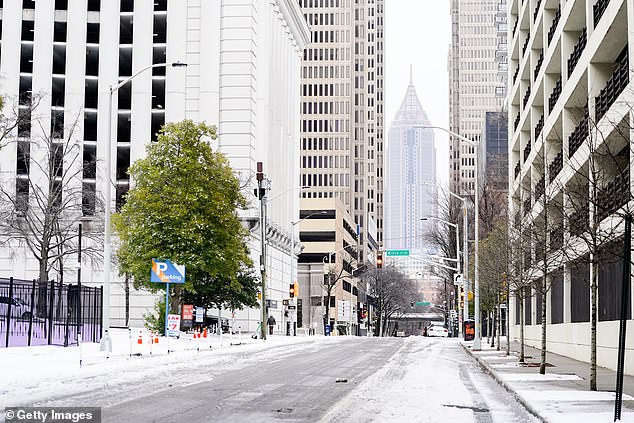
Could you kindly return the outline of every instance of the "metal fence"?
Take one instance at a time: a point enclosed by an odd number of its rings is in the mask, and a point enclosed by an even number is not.
[[[61,283],[0,278],[0,347],[42,345],[57,345],[66,346],[76,343],[80,332],[84,342],[98,342],[101,337],[102,288],[89,287],[78,285],[66,285]]]

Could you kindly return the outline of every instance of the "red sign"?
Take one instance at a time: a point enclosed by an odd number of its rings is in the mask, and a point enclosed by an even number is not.
[[[182,316],[183,316],[183,320],[193,320],[193,305],[183,305]]]

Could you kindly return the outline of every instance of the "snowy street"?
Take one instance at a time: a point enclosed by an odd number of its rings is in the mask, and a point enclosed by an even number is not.
[[[107,422],[131,421],[190,422],[226,421],[334,421],[491,422],[532,422],[537,421],[470,358],[456,340],[426,338],[274,337],[265,343],[253,341],[248,344],[229,346],[227,341],[223,347],[210,350],[183,350],[167,355],[134,357],[114,356],[107,360],[96,360],[80,369],[75,363],[55,354],[70,354],[71,349],[47,349],[53,355],[29,357],[33,361],[57,363],[40,372],[35,362],[30,371],[15,364],[10,368],[5,364],[1,370],[13,382],[0,387],[0,406],[102,406],[102,419]],[[21,349],[15,348],[10,351],[16,355]]]

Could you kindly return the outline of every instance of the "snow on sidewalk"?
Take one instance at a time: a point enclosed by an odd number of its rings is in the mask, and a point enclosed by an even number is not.
[[[614,408],[615,392],[591,391],[580,388],[578,382],[583,379],[576,374],[564,373],[558,373],[556,368],[549,367],[545,375],[539,374],[539,366],[528,367],[519,362],[519,357],[513,353],[507,357],[505,351],[497,351],[484,343],[481,351],[470,351],[471,343],[466,342],[462,344],[497,379],[511,391],[530,409],[546,421],[552,423],[578,423],[584,421],[595,423],[606,422],[612,422],[614,418]],[[634,423],[634,413],[624,405],[622,409],[621,421]],[[630,401],[634,400],[630,395],[624,394],[623,401]]]

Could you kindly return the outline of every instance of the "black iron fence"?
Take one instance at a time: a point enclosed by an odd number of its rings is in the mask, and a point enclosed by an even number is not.
[[[63,284],[51,281],[47,282],[0,278],[0,347],[42,345],[59,345],[66,346],[76,343],[80,333],[84,342],[98,342],[101,337],[102,288]]]

